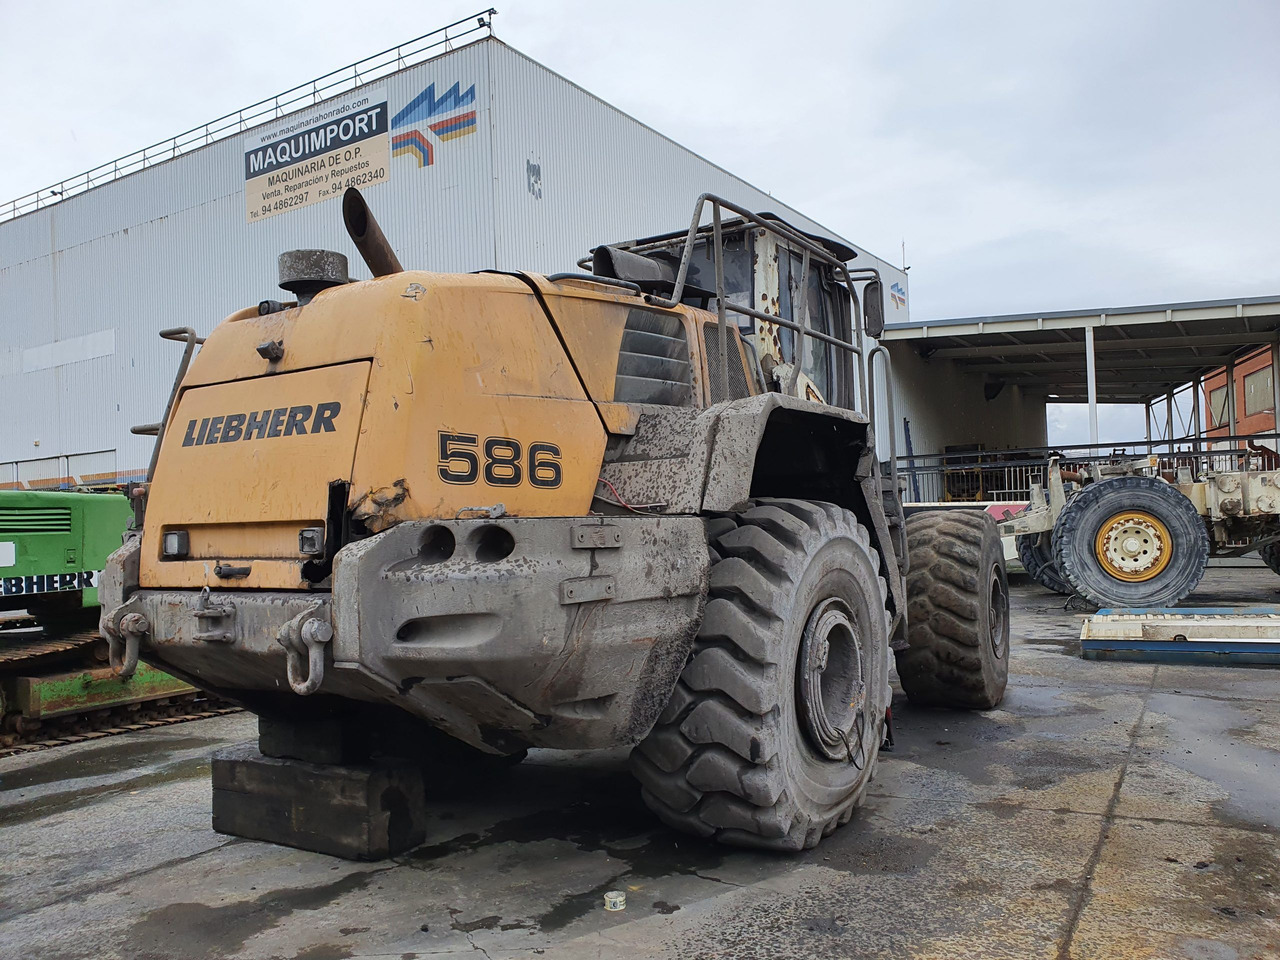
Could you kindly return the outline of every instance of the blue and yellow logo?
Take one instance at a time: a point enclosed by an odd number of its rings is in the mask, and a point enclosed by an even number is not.
[[[471,85],[465,93],[460,91],[460,83],[455,83],[441,96],[437,98],[433,82],[391,119],[392,151],[394,156],[411,156],[417,160],[419,168],[434,164],[433,139],[445,142],[469,135],[476,130],[475,85]],[[412,127],[399,133],[393,132],[404,127]]]

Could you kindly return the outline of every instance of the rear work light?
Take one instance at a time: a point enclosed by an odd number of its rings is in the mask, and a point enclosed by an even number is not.
[[[325,546],[324,527],[308,527],[300,530],[298,539],[299,543],[299,552],[304,555],[311,556],[320,556],[324,554]]]
[[[162,556],[169,558],[181,558],[186,557],[189,551],[189,534],[185,531],[168,531],[163,534],[162,541]]]

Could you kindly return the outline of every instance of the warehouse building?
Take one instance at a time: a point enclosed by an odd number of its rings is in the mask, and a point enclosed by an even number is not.
[[[9,414],[0,425],[0,485],[41,486],[135,478],[144,472],[153,441],[129,434],[130,426],[159,419],[181,350],[156,336],[162,328],[191,326],[204,335],[226,315],[267,298],[278,297],[276,257],[289,248],[325,247],[347,253],[354,278],[364,269],[342,227],[339,196],[347,184],[361,187],[406,266],[447,272],[486,269],[573,270],[575,262],[595,244],[646,236],[687,226],[697,195],[710,190],[755,210],[772,212],[808,231],[850,242],[623,113],[491,36],[486,16],[472,17],[0,208],[0,398]],[[909,316],[906,273],[856,247],[857,265],[878,267],[891,296],[885,306],[890,320]]]

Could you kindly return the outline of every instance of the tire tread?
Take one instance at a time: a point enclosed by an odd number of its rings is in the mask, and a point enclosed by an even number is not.
[[[799,578],[809,545],[845,533],[867,553],[871,571],[881,567],[870,545],[870,534],[850,511],[832,504],[783,499],[758,499],[740,513],[707,521],[709,550],[713,563],[708,604],[695,646],[669,703],[652,732],[632,753],[633,771],[641,784],[643,801],[671,827],[736,845],[778,850],[796,850],[812,846],[847,819],[862,801],[877,760],[879,740],[869,752],[869,768],[857,789],[817,824],[797,816],[779,772],[778,671],[782,670],[776,636],[786,618],[791,587]],[[882,610],[888,600],[887,582],[877,575],[875,587]],[[883,716],[876,718],[872,737],[882,736]]]
[[[1068,503],[1056,522],[1053,537],[1054,553],[1059,573],[1077,594],[1100,607],[1173,606],[1192,592],[1198,585],[1207,567],[1210,549],[1208,532],[1194,505],[1175,487],[1153,477],[1141,476],[1124,476],[1089,484]],[[1120,586],[1110,595],[1090,580],[1083,568],[1085,563],[1094,562],[1092,537],[1081,529],[1091,509],[1108,500],[1114,500],[1117,512],[1128,506],[1135,497],[1152,497],[1169,513],[1163,519],[1173,536],[1177,536],[1177,523],[1183,523],[1190,535],[1177,541],[1177,551],[1165,572],[1142,585],[1149,593],[1141,598],[1124,596]]]
[[[981,619],[989,583],[983,562],[984,553],[989,554],[993,540],[1001,563],[1003,555],[994,523],[984,511],[975,510],[917,512],[906,519],[909,550],[907,648],[896,652],[898,673],[905,691],[914,703],[970,709],[988,709],[997,705],[1003,696],[1007,674],[1007,652],[1002,672],[984,669],[984,658],[990,659],[989,640]]]

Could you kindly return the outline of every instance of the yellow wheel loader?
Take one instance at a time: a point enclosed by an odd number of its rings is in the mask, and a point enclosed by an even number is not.
[[[280,255],[281,284],[297,301],[267,301],[226,318],[180,375],[157,439],[152,476],[135,491],[140,533],[113,556],[102,578],[102,630],[123,673],[144,659],[259,713],[261,757],[321,766],[400,756],[437,764],[430,777],[452,775],[477,753],[519,758],[528,747],[576,749],[629,747],[646,804],[670,826],[729,843],[784,849],[808,848],[849,818],[865,791],[887,732],[892,647],[907,695],[927,703],[989,709],[1002,699],[1008,668],[1008,599],[1002,552],[993,522],[982,513],[902,515],[895,476],[882,476],[871,431],[876,362],[883,309],[877,271],[849,266],[855,251],[708,194],[699,199],[688,231],[593,249],[581,272],[552,275],[494,271],[452,275],[403,269],[358,191],[343,197],[345,225],[374,279],[349,282],[343,255],[317,249]],[[215,825],[220,791],[247,790],[243,776],[220,783],[215,765]]]

